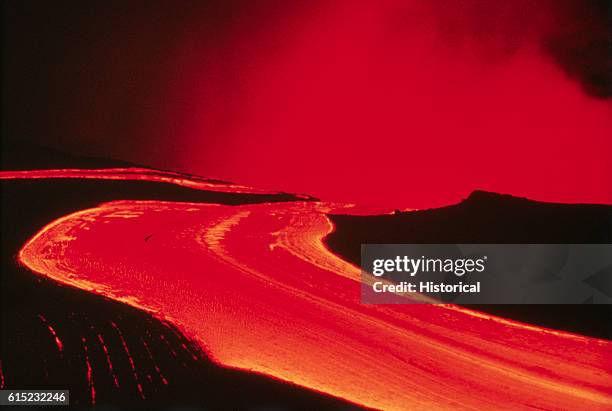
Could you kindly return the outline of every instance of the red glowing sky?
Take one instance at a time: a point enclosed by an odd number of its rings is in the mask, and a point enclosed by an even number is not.
[[[474,189],[484,189],[551,201],[612,203],[611,165],[612,106],[609,100],[593,97],[561,67],[546,49],[547,41],[569,33],[582,42],[581,29],[588,24],[588,18],[570,20],[569,15],[583,16],[558,2],[484,2],[474,0],[434,5],[420,1],[267,3],[263,6],[244,5],[228,9],[199,9],[179,16],[154,9],[118,15],[106,10],[84,37],[94,42],[71,48],[49,79],[57,84],[68,81],[74,86],[47,106],[50,143],[90,154],[112,156],[154,166],[230,180],[267,189],[309,193],[324,199],[409,207],[430,207],[455,202]]]

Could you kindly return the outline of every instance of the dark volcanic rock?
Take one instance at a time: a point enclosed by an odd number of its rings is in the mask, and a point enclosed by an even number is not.
[[[330,215],[336,229],[324,240],[332,251],[356,264],[360,264],[360,244],[403,244],[497,244],[571,244],[575,243],[594,244],[612,243],[612,206],[587,204],[562,204],[538,202],[516,197],[481,191],[475,191],[461,203],[441,208],[374,216]],[[523,321],[603,338],[612,338],[612,308],[607,305],[471,305],[475,309]]]

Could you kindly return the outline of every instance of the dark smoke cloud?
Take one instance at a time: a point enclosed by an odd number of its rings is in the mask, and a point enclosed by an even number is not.
[[[612,97],[612,0],[544,0],[534,1],[522,0],[504,1],[467,0],[463,1],[438,2],[436,1],[427,3],[437,20],[439,29],[448,45],[453,46],[469,43],[476,45],[487,61],[505,60],[529,42],[538,44],[542,51],[572,79],[580,83],[584,91],[592,97],[604,99]]]
[[[607,99],[612,97],[612,0],[591,0],[579,2],[571,2],[564,4],[565,13],[561,17],[560,30],[543,40],[543,48],[568,76],[581,83],[585,92],[594,97]]]

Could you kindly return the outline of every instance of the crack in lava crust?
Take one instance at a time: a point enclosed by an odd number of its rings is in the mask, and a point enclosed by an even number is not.
[[[384,409],[474,409],[493,408],[612,409],[611,366],[612,342],[522,324],[450,305],[361,305],[358,268],[333,255],[320,241],[334,228],[325,215],[343,206],[311,202],[270,203],[238,206],[152,201],[116,201],[68,215],[48,224],[23,246],[18,260],[36,273],[90,292],[98,293],[148,311],[179,326],[187,335],[196,339],[218,364],[256,372],[323,392],[366,406]]]

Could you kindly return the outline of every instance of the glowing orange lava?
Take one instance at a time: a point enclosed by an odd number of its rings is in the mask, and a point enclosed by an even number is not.
[[[383,409],[493,409],[526,408],[555,409],[612,409],[612,342],[514,322],[450,305],[364,305],[360,303],[359,269],[332,254],[321,241],[333,228],[326,214],[343,206],[313,202],[291,202],[236,206],[152,201],[116,201],[68,215],[48,224],[22,247],[18,261],[40,275],[144,309],[177,325],[187,335],[197,340],[218,364],[264,374],[336,396],[365,406]]]
[[[42,314],[39,314],[38,317],[45,326],[46,326],[53,338],[59,353],[62,354],[63,352],[63,344],[53,327]]]
[[[0,171],[0,179],[46,179],[50,178],[83,179],[118,180],[151,181],[149,182],[169,183],[190,188],[210,191],[239,193],[250,194],[272,194],[272,192],[251,187],[216,180],[204,179],[194,176],[165,171],[142,168],[112,168],[108,169],[68,169],[36,170]]]

